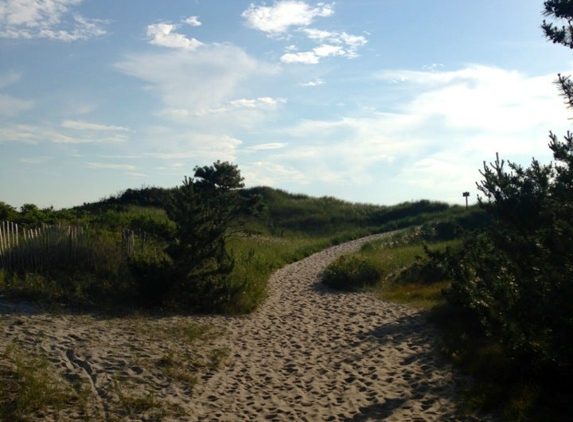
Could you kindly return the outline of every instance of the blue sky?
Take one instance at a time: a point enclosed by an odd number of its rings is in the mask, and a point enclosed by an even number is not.
[[[527,165],[533,156],[546,163],[551,157],[547,146],[549,130],[563,135],[570,126],[571,112],[566,110],[553,82],[557,73],[573,73],[573,52],[545,41],[540,28],[542,0],[338,0],[334,2],[295,1],[181,0],[0,0],[0,200],[16,207],[28,203],[59,208],[92,202],[126,189],[147,186],[174,187],[197,166],[209,165],[218,160],[236,162],[248,186],[264,185],[314,196],[332,196],[350,201],[390,205],[421,198],[463,204],[462,191],[471,191],[470,202],[475,202],[482,161],[492,161],[497,151],[502,158]]]

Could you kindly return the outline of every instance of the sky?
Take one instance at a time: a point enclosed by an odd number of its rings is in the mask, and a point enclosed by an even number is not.
[[[573,51],[545,40],[541,30],[543,0],[338,0],[334,1],[152,0],[0,0],[0,200],[17,208],[28,202],[43,207],[67,208],[143,187],[175,187],[198,166],[210,165],[218,160],[236,163],[247,187],[267,186],[312,196],[330,196],[353,202],[390,205],[423,199],[464,205],[463,192],[470,192],[469,203],[476,202],[483,163],[495,161],[495,156],[527,166],[533,157],[546,164],[551,160],[548,132],[564,135],[570,127],[573,111],[566,109],[554,83],[557,73],[573,74]]]

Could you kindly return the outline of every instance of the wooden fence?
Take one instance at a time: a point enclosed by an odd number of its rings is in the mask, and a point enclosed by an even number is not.
[[[12,271],[20,270],[33,271],[40,271],[46,268],[51,268],[73,264],[83,267],[90,267],[94,265],[94,240],[92,231],[85,227],[68,225],[45,225],[39,228],[25,229],[12,222],[0,222],[0,268]],[[125,230],[122,234],[121,253],[127,256],[133,255],[135,248],[135,241],[136,233],[132,230]]]

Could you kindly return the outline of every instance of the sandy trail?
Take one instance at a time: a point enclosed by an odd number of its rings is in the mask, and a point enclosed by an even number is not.
[[[62,378],[82,386],[84,400],[78,405],[38,416],[42,420],[121,420],[250,421],[466,421],[478,419],[461,415],[455,410],[454,400],[461,382],[435,350],[436,331],[421,314],[405,307],[379,301],[366,294],[336,293],[319,284],[319,276],[326,266],[338,256],[356,249],[376,235],[327,249],[277,271],[269,281],[269,297],[258,311],[246,317],[188,317],[103,319],[88,315],[55,315],[0,304],[0,353],[11,343],[28,352],[47,357]],[[199,349],[196,342],[185,342],[181,334],[198,323],[210,325],[224,335],[205,336]],[[192,369],[199,374],[196,386],[176,370]],[[213,364],[213,355],[226,357],[223,366]]]

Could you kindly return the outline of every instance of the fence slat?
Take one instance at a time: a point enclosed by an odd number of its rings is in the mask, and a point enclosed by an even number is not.
[[[80,265],[91,269],[96,263],[93,251],[92,234],[86,227],[69,225],[44,225],[40,227],[26,229],[13,222],[0,221],[0,269],[11,271],[19,270],[37,272],[59,264],[66,265]],[[124,257],[131,257],[137,249],[141,248],[145,240],[145,232],[126,230],[121,235],[121,252]],[[139,239],[136,243],[136,235]]]

